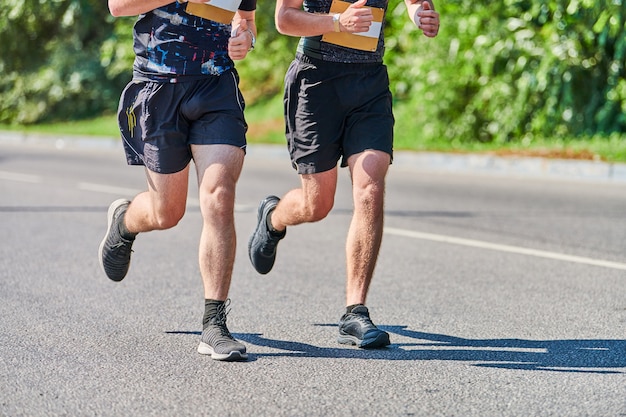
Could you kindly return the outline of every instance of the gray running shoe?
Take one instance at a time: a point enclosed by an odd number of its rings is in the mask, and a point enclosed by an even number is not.
[[[274,264],[276,256],[276,249],[280,240],[284,238],[286,234],[286,229],[279,235],[269,231],[266,220],[268,215],[277,205],[280,200],[277,196],[269,196],[260,203],[258,210],[258,223],[255,231],[251,237],[248,245],[249,253],[249,257],[253,266],[259,274],[265,274],[270,272]]]
[[[114,281],[122,281],[128,272],[134,238],[129,240],[122,237],[119,231],[119,223],[120,217],[128,208],[130,201],[123,199],[118,199],[111,204],[108,210],[108,222],[107,231],[99,247],[99,257],[101,266],[108,278]]]
[[[339,332],[338,343],[354,345],[361,348],[380,348],[390,345],[389,334],[377,328],[371,321],[367,307],[363,306],[357,306],[349,313],[344,314],[341,318],[339,324]]]
[[[212,318],[207,326],[203,331],[201,337],[201,341],[198,347],[198,353],[205,355],[211,355],[211,359],[223,361],[237,361],[246,360],[248,357],[245,346],[233,338],[226,325],[226,317],[228,313],[226,310],[227,304],[223,304],[215,317]]]

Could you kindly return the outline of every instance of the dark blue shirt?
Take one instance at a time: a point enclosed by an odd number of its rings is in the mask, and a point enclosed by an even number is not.
[[[234,67],[234,63],[228,55],[228,41],[230,37],[231,25],[216,22],[186,13],[185,9],[186,5],[175,2],[140,15],[134,26],[134,48],[136,56],[133,67],[134,79],[168,82],[177,82],[194,79],[208,75],[219,75]],[[255,10],[256,0],[243,0],[239,10]]]

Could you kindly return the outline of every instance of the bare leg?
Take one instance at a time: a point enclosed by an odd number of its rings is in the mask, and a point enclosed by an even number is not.
[[[183,216],[185,211],[188,188],[188,178],[189,166],[181,171],[173,174],[161,174],[146,170],[148,185],[148,190],[137,195],[132,201],[125,214],[124,223],[129,231],[136,233],[167,229],[175,226]]]
[[[365,304],[367,295],[377,259],[382,239],[383,230],[385,178],[389,166],[390,158],[388,154],[378,151],[366,151],[349,158],[348,163],[350,169],[353,187],[354,212],[348,234],[346,245],[347,271],[346,305]]]
[[[192,149],[198,177],[200,206],[203,220],[203,225],[199,247],[199,264],[204,287],[204,299],[226,300],[229,291],[236,250],[236,237],[234,221],[234,211],[236,184],[240,175],[244,158],[244,151],[236,147],[225,145],[193,145]]]
[[[288,226],[296,225],[308,222],[316,222],[326,217],[332,208],[334,203],[334,197],[337,184],[337,167],[321,173],[301,175],[302,188],[292,190],[285,194],[272,213],[271,218],[272,225],[276,230],[281,231]]]

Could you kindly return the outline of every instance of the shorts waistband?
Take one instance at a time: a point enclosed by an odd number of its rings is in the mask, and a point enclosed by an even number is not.
[[[319,58],[315,58],[305,54],[301,52],[297,52],[295,58],[299,62],[317,65],[340,66],[349,67],[353,69],[364,68],[369,68],[379,66],[384,64],[381,62],[361,62],[349,63],[330,61],[326,61]]]

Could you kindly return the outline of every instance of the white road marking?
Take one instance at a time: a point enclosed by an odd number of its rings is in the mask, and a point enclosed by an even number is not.
[[[521,247],[499,244],[476,240],[436,234],[413,231],[402,229],[385,227],[384,231],[389,234],[417,239],[433,241],[512,253],[590,265],[622,270],[626,270],[626,264],[622,263],[564,254]],[[142,190],[89,183],[78,183],[78,188],[82,190],[99,192],[116,195],[123,195],[134,196],[141,192]],[[42,183],[41,176],[0,171],[0,180],[7,180],[32,183]],[[199,207],[199,199],[191,198],[187,201],[189,205]],[[248,207],[244,206],[236,205],[235,211],[246,211]]]
[[[129,188],[117,187],[99,184],[87,183],[82,182],[78,184],[78,188],[82,190],[88,191],[92,191],[109,194],[119,195],[134,196],[141,192],[141,190],[133,189]]]
[[[41,183],[42,181],[41,177],[36,175],[25,174],[9,172],[4,171],[0,171],[0,180],[6,180],[23,182],[34,183]]]
[[[448,345],[444,343],[439,345],[429,345],[413,344],[409,343],[404,345],[400,342],[398,344],[407,350],[417,351],[434,350],[457,350],[461,349],[464,351],[488,351],[499,352],[501,351],[523,353],[548,353],[548,348],[528,348],[520,347],[498,346],[467,346],[463,344],[455,345],[454,344]]]
[[[78,188],[85,191],[97,192],[121,196],[132,197],[146,190],[126,188],[99,184],[81,182],[78,184]],[[186,204],[190,207],[200,207],[199,198],[189,197]],[[234,210],[237,212],[247,212],[251,210],[251,206],[236,204]]]
[[[389,234],[417,239],[427,240],[479,248],[519,254],[557,260],[584,264],[622,270],[626,270],[626,264],[622,263],[584,257],[526,248],[492,243],[484,241],[460,238],[450,236],[420,232],[394,228],[385,227],[384,232]]]

